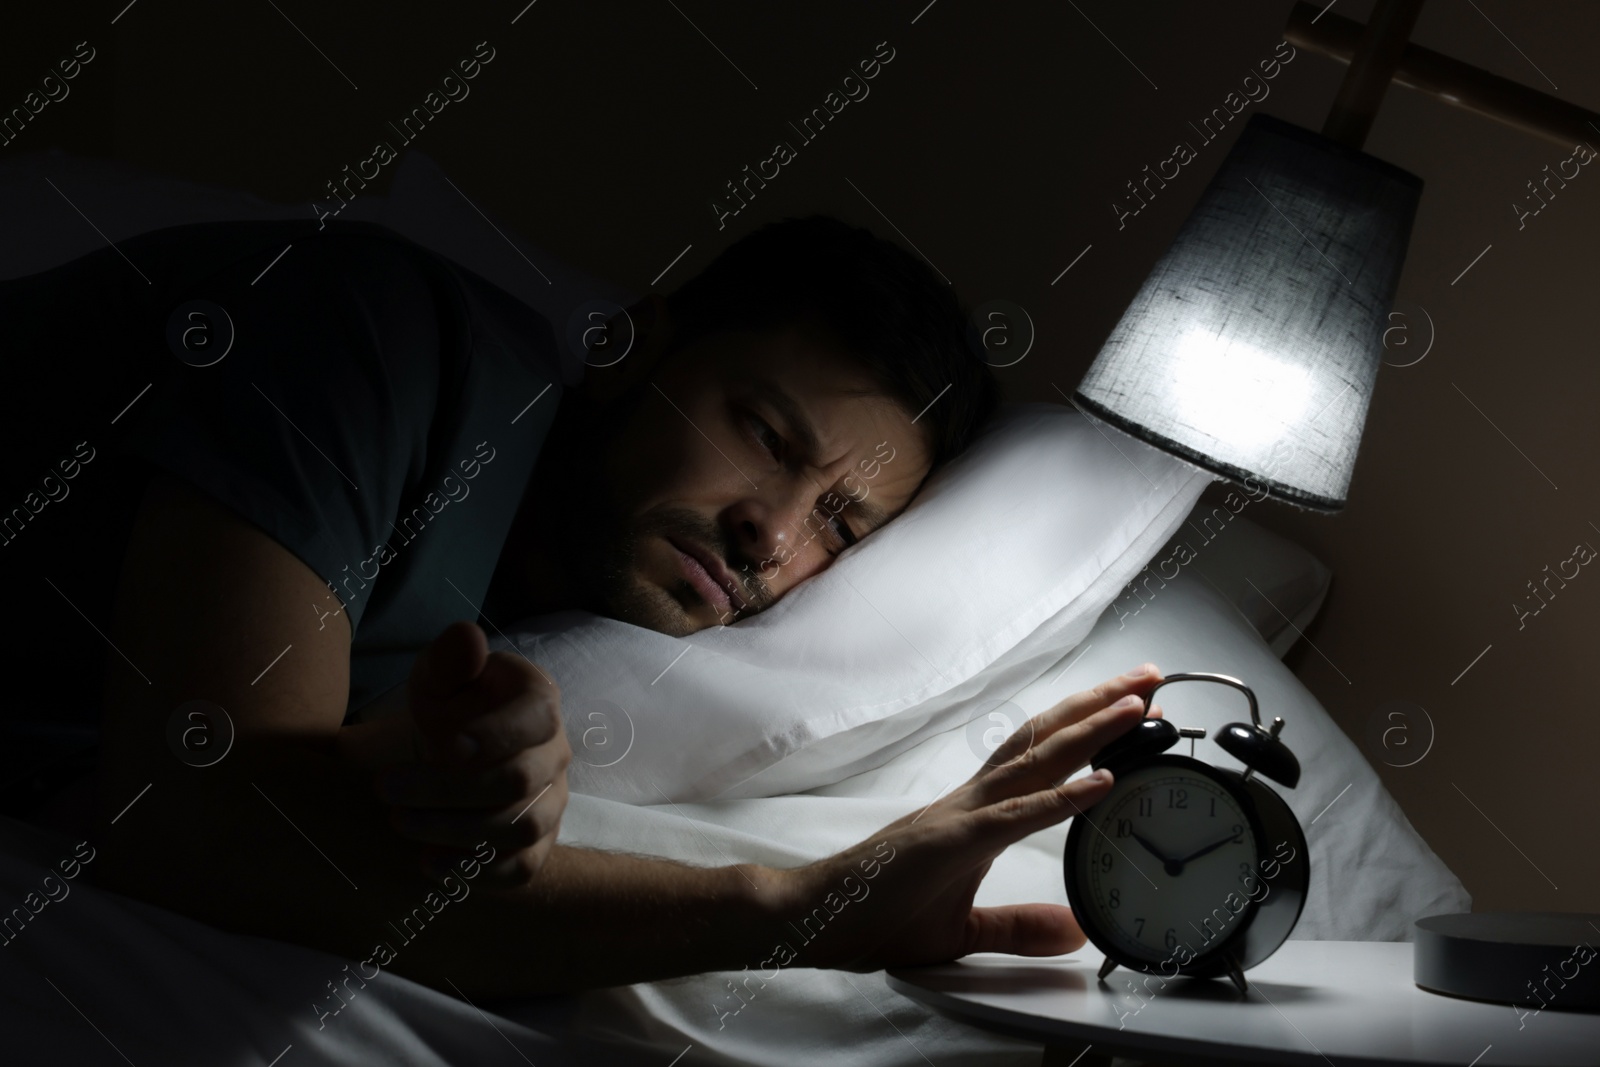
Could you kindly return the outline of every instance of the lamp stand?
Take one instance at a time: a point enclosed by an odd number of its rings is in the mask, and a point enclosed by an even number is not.
[[[1411,25],[1408,21],[1405,33],[1396,35],[1401,43],[1398,57],[1381,77],[1457,107],[1571,149],[1575,143],[1600,137],[1600,114],[1426,48],[1403,43]],[[1355,100],[1356,83],[1372,94],[1370,79],[1379,75],[1376,57],[1368,60],[1365,72],[1356,70],[1362,50],[1370,44],[1375,53],[1381,43],[1392,48],[1394,40],[1385,38],[1386,27],[1378,26],[1390,8],[1407,4],[1379,4],[1368,27],[1302,0],[1293,9],[1283,37],[1292,45],[1352,65],[1323,133],[1346,144],[1340,125],[1353,120],[1361,101]],[[1364,138],[1385,86],[1380,84],[1367,105],[1367,121],[1360,126],[1359,138]],[[1348,92],[1352,103],[1341,108]],[[1340,115],[1344,110],[1352,112],[1351,120]]]
[[[1337,96],[1323,127],[1322,134],[1357,151],[1361,149],[1401,58],[1424,0],[1379,0],[1365,27]]]

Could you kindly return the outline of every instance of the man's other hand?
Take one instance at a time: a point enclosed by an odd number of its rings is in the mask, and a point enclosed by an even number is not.
[[[489,652],[484,632],[474,623],[458,622],[448,627],[416,657],[407,687],[412,760],[378,775],[378,796],[391,806],[391,824],[400,835],[424,844],[423,864],[438,875],[468,857],[483,865],[486,888],[516,889],[532,883],[555,841],[568,796],[565,771],[572,757],[561,719],[559,689],[543,671],[520,655],[505,651]]]

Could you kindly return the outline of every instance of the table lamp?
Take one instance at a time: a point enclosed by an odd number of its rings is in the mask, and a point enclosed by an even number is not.
[[[1304,3],[1297,5],[1285,38],[1351,64],[1321,134],[1263,114],[1253,115],[1175,240],[1151,272],[1076,389],[1075,401],[1084,411],[1225,478],[1259,484],[1266,495],[1308,509],[1333,512],[1345,504],[1422,185],[1421,179],[1359,150],[1391,80],[1489,118],[1572,145],[1595,114],[1406,42],[1422,0],[1379,0],[1365,28]]]
[[[1304,507],[1332,511],[1344,506],[1422,182],[1399,168],[1271,116],[1254,115],[1175,240],[1147,278],[1075,392],[1081,407],[1130,434],[1227,478],[1259,482],[1268,495]]]

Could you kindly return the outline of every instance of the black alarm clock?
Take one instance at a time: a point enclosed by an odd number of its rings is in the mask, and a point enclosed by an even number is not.
[[[1072,821],[1064,853],[1065,888],[1079,926],[1106,958],[1098,976],[1103,981],[1117,965],[1164,977],[1230,977],[1242,996],[1247,990],[1243,972],[1265,960],[1287,939],[1301,913],[1309,881],[1309,851],[1299,823],[1286,802],[1257,775],[1293,789],[1299,779],[1299,762],[1279,738],[1282,718],[1263,728],[1256,696],[1241,680],[1216,673],[1181,673],[1168,676],[1145,696],[1145,717],[1131,731],[1102,749],[1090,763],[1111,770],[1115,781],[1108,795]],[[1214,740],[1246,767],[1242,772],[1214,766],[1191,756],[1165,754],[1182,738],[1204,738],[1204,729],[1180,729],[1166,719],[1149,717],[1152,698],[1161,687],[1180,682],[1225,684],[1242,691],[1249,703],[1252,724],[1229,723]]]

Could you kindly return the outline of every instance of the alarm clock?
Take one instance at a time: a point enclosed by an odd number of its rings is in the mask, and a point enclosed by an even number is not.
[[[1248,989],[1243,972],[1266,959],[1286,940],[1300,916],[1309,882],[1309,852],[1300,824],[1284,800],[1260,778],[1291,788],[1299,781],[1299,762],[1279,738],[1283,718],[1264,728],[1255,694],[1239,679],[1214,673],[1178,673],[1168,676],[1145,695],[1145,717],[1129,732],[1099,751],[1090,765],[1109,769],[1115,778],[1111,792],[1072,821],[1063,856],[1066,891],[1080,929],[1107,957],[1098,975],[1102,981],[1118,966],[1165,977],[1230,977],[1242,996]],[[1245,766],[1242,772],[1193,759],[1192,740],[1205,737],[1205,729],[1179,727],[1148,714],[1156,691],[1173,683],[1218,683],[1240,690],[1248,701],[1252,722],[1226,724],[1213,739]],[[1166,754],[1183,737],[1191,738],[1191,756]]]

